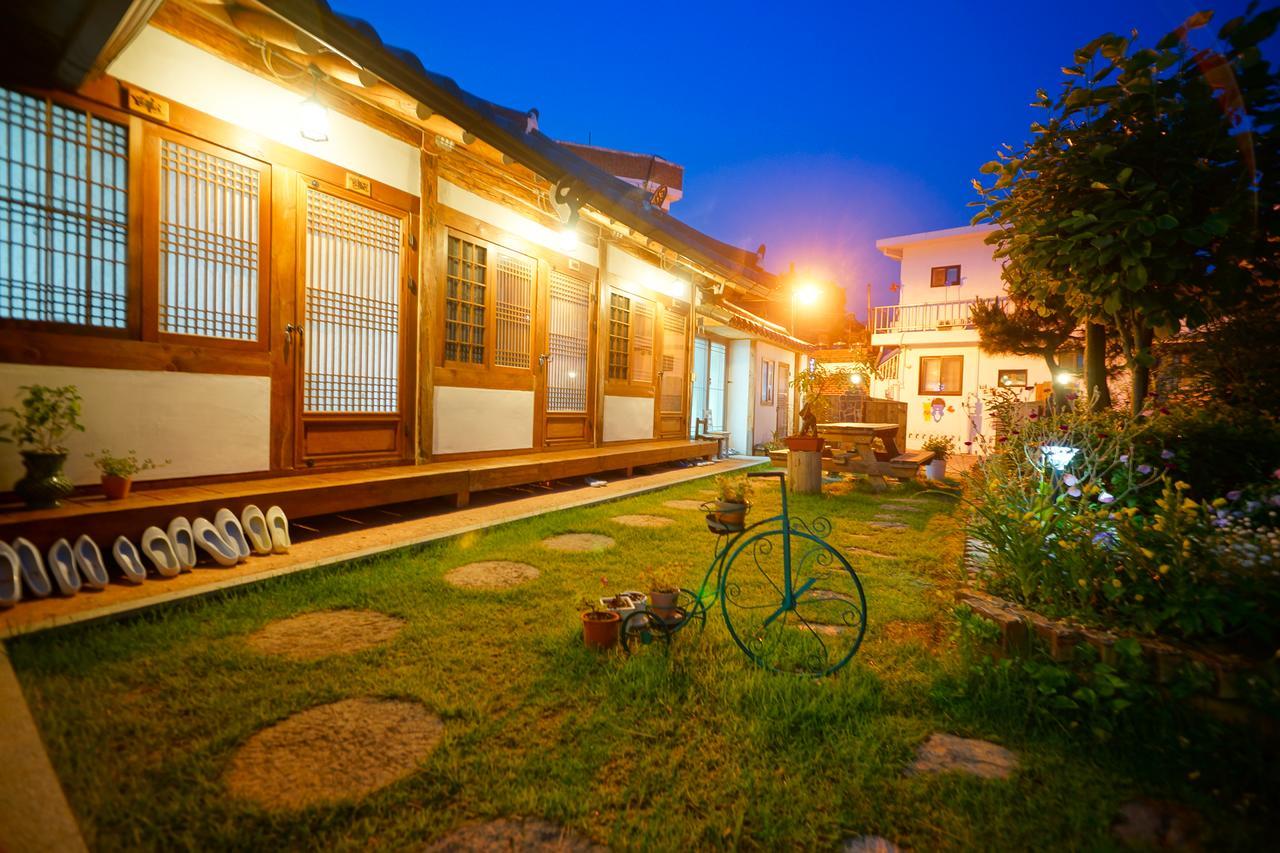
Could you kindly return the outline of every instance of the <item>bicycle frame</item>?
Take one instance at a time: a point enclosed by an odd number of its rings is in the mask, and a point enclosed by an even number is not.
[[[791,574],[791,531],[784,472],[775,471],[747,473],[747,478],[778,478],[781,495],[781,513],[777,515],[752,523],[730,537],[722,536],[717,539],[715,554],[696,594],[697,603],[708,610],[718,601],[723,592],[723,574],[730,554],[735,553],[736,544],[750,533],[769,524],[779,522],[783,540],[784,570],[783,586],[784,600],[781,607],[769,620],[771,622],[788,609],[794,606],[795,598],[813,584],[813,578],[798,591],[793,590]],[[717,576],[714,586],[708,589],[713,573]]]

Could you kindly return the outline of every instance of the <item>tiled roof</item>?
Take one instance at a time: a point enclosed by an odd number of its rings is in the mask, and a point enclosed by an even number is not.
[[[576,143],[562,141],[558,144],[591,163],[618,177],[653,183],[675,189],[682,189],[683,167],[655,155],[623,151]]]
[[[806,352],[813,349],[814,345],[791,335],[782,328],[728,301],[721,301],[718,306],[727,311],[729,325],[768,340],[795,351]]]

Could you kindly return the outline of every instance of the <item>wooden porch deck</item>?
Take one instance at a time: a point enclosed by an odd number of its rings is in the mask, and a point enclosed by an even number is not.
[[[106,553],[115,537],[123,534],[135,539],[151,524],[164,528],[174,516],[211,517],[224,506],[238,513],[247,504],[279,505],[291,520],[448,495],[454,495],[458,506],[466,506],[473,492],[614,471],[630,473],[635,467],[715,456],[718,443],[704,440],[659,440],[604,447],[525,453],[494,457],[379,468],[252,479],[202,485],[141,490],[118,502],[95,496],[74,496],[57,509],[39,511],[0,506],[0,540],[11,542],[16,536],[26,537],[43,550],[59,537],[92,536]]]

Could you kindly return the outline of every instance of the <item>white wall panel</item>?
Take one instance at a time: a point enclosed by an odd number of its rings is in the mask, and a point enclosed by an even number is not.
[[[567,245],[559,232],[518,214],[509,208],[478,195],[440,178],[438,182],[438,199],[440,204],[481,220],[529,241],[569,256],[593,266],[599,266],[599,258],[597,249],[577,241]]]
[[[653,438],[654,414],[654,402],[653,398],[617,396],[605,396],[603,438],[604,442]]]
[[[531,449],[533,445],[534,392],[445,386],[436,386],[434,390],[434,405],[433,454],[443,454],[522,449]]]

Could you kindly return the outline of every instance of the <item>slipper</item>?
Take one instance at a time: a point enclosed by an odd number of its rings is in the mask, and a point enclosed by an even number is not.
[[[124,579],[131,583],[137,584],[141,583],[146,579],[147,571],[143,564],[141,555],[135,545],[126,536],[120,536],[114,542],[112,552],[116,563]]]
[[[153,526],[148,528],[142,533],[141,544],[142,553],[151,561],[159,575],[168,578],[174,577],[181,573],[181,566],[173,546],[164,531],[157,527]]]
[[[41,553],[30,541],[22,537],[18,537],[13,543],[13,547],[20,560],[23,579],[27,591],[37,598],[43,598],[49,596],[52,592],[52,583],[46,571]]]
[[[238,553],[239,561],[244,561],[250,556],[251,549],[239,520],[231,510],[224,508],[217,511],[215,516],[214,524],[222,536]]]
[[[21,562],[16,552],[6,543],[0,541],[0,609],[12,607],[21,599],[22,586],[21,579]]]
[[[79,592],[82,585],[82,580],[76,566],[74,554],[69,542],[64,538],[60,538],[49,548],[47,567],[58,587],[60,594],[67,596],[72,596]]]
[[[244,532],[254,553],[258,555],[267,555],[272,552],[273,544],[265,516],[257,506],[251,504],[242,509],[241,520]]]
[[[206,552],[219,566],[226,567],[234,566],[239,560],[239,552],[235,546],[227,542],[211,522],[203,518],[197,518],[192,525],[194,538],[197,546]]]
[[[84,583],[89,589],[100,590],[105,589],[109,583],[109,576],[100,550],[92,538],[87,535],[81,535],[76,541],[73,549],[76,563],[83,578]]]
[[[196,547],[191,525],[185,517],[178,516],[172,519],[167,528],[167,535],[175,551],[182,572],[189,572],[194,568],[199,556]]]
[[[278,506],[271,506],[266,513],[266,520],[270,533],[272,544],[272,552],[277,553],[286,553],[290,550],[291,544],[287,519],[282,509]]]

